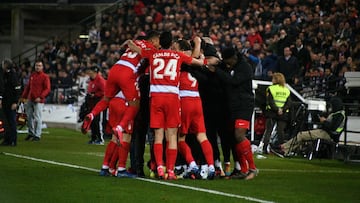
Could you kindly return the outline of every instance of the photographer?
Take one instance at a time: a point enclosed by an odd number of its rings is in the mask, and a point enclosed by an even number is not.
[[[326,140],[333,141],[337,143],[342,132],[344,128],[346,115],[345,116],[345,111],[341,99],[337,97],[333,97],[329,103],[328,112],[331,112],[327,117],[319,116],[319,120],[322,125],[319,129],[310,130],[306,131],[302,131],[297,134],[297,136],[291,139],[287,142],[279,146],[278,149],[272,149],[272,152],[279,156],[283,158],[285,154],[285,156],[289,154],[290,150],[293,151],[299,148],[300,145],[305,141],[318,139],[318,138]]]

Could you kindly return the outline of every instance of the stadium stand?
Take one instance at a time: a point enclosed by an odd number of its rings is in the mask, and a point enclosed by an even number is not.
[[[80,84],[83,79],[82,71],[89,63],[94,62],[100,66],[105,77],[108,70],[120,56],[121,50],[119,45],[128,38],[134,38],[152,29],[159,30],[171,30],[174,35],[180,38],[191,38],[195,35],[211,38],[219,52],[227,47],[232,46],[252,57],[257,59],[256,67],[262,66],[261,79],[269,80],[269,73],[277,63],[278,57],[282,55],[283,48],[287,46],[298,51],[296,57],[300,59],[301,72],[292,78],[292,87],[306,99],[320,99],[325,100],[335,95],[342,97],[347,103],[359,103],[359,99],[350,95],[349,86],[358,79],[351,80],[350,75],[358,75],[360,59],[360,20],[358,16],[359,6],[356,1],[313,1],[301,0],[292,2],[283,0],[261,1],[244,1],[240,4],[235,1],[216,1],[212,2],[200,1],[157,1],[142,1],[97,1],[109,6],[80,22],[82,29],[78,36],[70,39],[66,36],[55,35],[36,47],[37,51],[30,56],[24,53],[13,59],[17,62],[21,81],[26,85],[34,56],[43,58],[46,64],[46,71],[52,79],[52,96],[48,98],[48,103],[59,104],[77,104],[82,102],[78,99],[84,89]],[[309,53],[310,60],[305,63],[305,57],[299,55],[301,48],[306,49]],[[67,6],[78,5],[87,1],[75,0],[67,0]],[[67,77],[72,78],[72,84],[62,84]],[[298,47],[295,39],[302,39],[303,45]],[[67,76],[60,76],[59,72],[65,72]],[[358,116],[359,112],[353,111],[354,116]]]

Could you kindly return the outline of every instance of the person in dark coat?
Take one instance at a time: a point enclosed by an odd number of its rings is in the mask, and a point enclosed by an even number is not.
[[[277,63],[276,67],[274,72],[278,72],[282,73],[285,77],[286,83],[288,83],[291,85],[293,84],[292,80],[295,75],[300,75],[300,68],[299,63],[296,57],[292,56],[292,53],[289,47],[285,47],[284,50],[284,56],[279,57]]]
[[[252,80],[254,77],[253,69],[242,54],[237,52],[233,47],[227,48],[222,52],[222,56],[226,69],[223,69],[212,66],[208,66],[209,70],[215,73],[224,84],[226,89],[226,95],[229,103],[233,128],[234,128],[234,133],[235,145],[234,149],[241,167],[241,172],[243,173],[246,180],[252,179],[259,173],[255,165],[251,148],[251,143],[246,137],[246,133],[250,126],[250,122],[254,108],[254,95],[252,87]]]
[[[17,104],[19,99],[20,93],[20,86],[13,62],[9,59],[5,59],[2,63],[3,69],[3,86],[4,88],[2,101],[0,107],[3,110],[7,124],[5,131],[4,141],[3,141],[2,145],[13,146],[17,146],[17,139],[16,116]]]

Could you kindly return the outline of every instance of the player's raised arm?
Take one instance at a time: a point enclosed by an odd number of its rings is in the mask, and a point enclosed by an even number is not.
[[[210,57],[208,58],[203,58],[199,59],[193,58],[192,59],[191,65],[199,66],[214,65],[218,64],[219,60],[217,57]]]
[[[140,54],[141,54],[142,50],[141,47],[137,46],[134,42],[133,40],[127,40],[120,46],[125,47],[127,45],[129,49],[130,49],[134,52],[136,52]]]
[[[193,40],[194,44],[193,52],[192,52],[191,56],[195,58],[200,58],[201,52],[201,41],[202,41],[200,37],[196,36]]]

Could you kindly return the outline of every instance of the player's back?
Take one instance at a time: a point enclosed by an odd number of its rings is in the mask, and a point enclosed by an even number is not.
[[[179,90],[180,88],[180,97],[199,97],[198,87],[198,83],[197,81],[189,72],[185,71],[181,71],[180,76],[180,85]]]
[[[135,72],[136,72],[138,67],[139,67],[141,60],[143,57],[139,54],[136,52],[131,51],[129,48],[121,55],[120,60],[118,60],[114,66],[124,66],[130,68]],[[135,44],[143,49],[147,49],[154,50],[156,49],[151,43],[144,40],[135,40],[134,42]]]
[[[191,63],[192,58],[180,52],[178,52],[171,50],[166,49],[162,50],[158,50],[152,53],[150,57],[149,56],[150,61],[151,77],[151,85],[167,85],[179,87],[180,69],[181,65],[183,62],[187,63]]]

